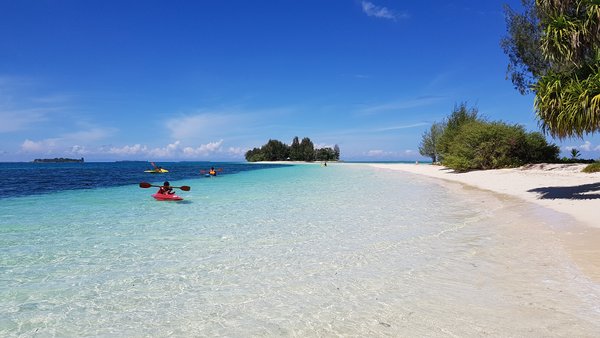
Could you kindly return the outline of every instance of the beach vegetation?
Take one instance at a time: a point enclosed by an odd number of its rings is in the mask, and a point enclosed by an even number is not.
[[[449,168],[459,171],[494,169],[519,166],[530,163],[557,162],[560,151],[559,147],[553,144],[549,144],[543,134],[539,132],[527,132],[523,126],[499,121],[489,121],[480,116],[477,107],[469,107],[465,102],[455,106],[450,115],[436,127],[435,133],[440,132],[434,148],[441,163]],[[423,155],[432,142],[433,128],[424,134],[421,149]]]
[[[596,162],[596,161],[592,159],[588,159],[574,158],[563,156],[557,163],[567,164],[571,164],[576,163],[580,164],[585,163],[583,164],[588,164]]]
[[[541,133],[527,133],[521,125],[513,125],[501,122],[472,121],[462,126],[450,145],[444,159],[443,164],[458,171],[465,171],[481,169],[494,169],[520,166],[527,163],[535,163],[558,160],[559,149],[556,145],[548,145]]]
[[[293,138],[291,145],[288,145],[278,140],[271,139],[264,145],[259,148],[254,148],[246,152],[245,157],[248,162],[269,161],[284,161],[288,160],[295,161],[335,161],[339,160],[340,149],[337,143],[333,148],[329,147],[325,147],[316,149],[312,141],[307,137],[303,138],[301,142],[297,136]]]
[[[441,123],[433,123],[429,130],[425,132],[422,136],[422,140],[419,146],[419,153],[423,156],[430,157],[433,163],[439,162],[440,158],[440,153],[439,140],[444,132],[444,125]]]
[[[300,145],[299,138],[295,136],[290,147],[290,160],[295,161],[299,161],[302,157],[302,153]]]
[[[587,173],[591,173],[600,172],[600,162],[595,162],[593,163],[588,165],[581,171]]]
[[[335,150],[329,147],[325,147],[327,148],[323,148],[317,149],[315,151],[315,159],[318,161],[332,161],[336,159]]]
[[[574,148],[573,149],[572,148],[570,152],[571,156],[571,159],[575,160],[576,159],[580,156],[580,151]]]
[[[582,138],[584,134],[600,131],[600,0],[522,0],[524,12],[518,13],[507,6],[505,12],[507,27],[507,36],[500,42],[509,59],[508,73],[516,88],[523,94],[530,92],[535,93],[535,110],[543,131],[561,139],[574,136]]]
[[[444,156],[450,152],[450,147],[453,143],[455,138],[460,132],[462,126],[471,122],[482,121],[484,119],[479,117],[478,107],[468,107],[467,102],[462,102],[461,104],[455,105],[451,113],[442,123],[442,128],[443,132],[440,136],[437,143],[437,149],[440,155],[440,159],[443,160]]]
[[[308,137],[304,137],[300,143],[301,161],[314,161],[315,159],[315,150],[313,142]]]

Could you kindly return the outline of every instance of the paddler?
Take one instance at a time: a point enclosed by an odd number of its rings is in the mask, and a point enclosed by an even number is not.
[[[168,195],[172,195],[176,192],[174,192],[172,187],[170,187],[170,183],[167,181],[166,180],[163,184],[163,186],[159,187],[158,194]]]

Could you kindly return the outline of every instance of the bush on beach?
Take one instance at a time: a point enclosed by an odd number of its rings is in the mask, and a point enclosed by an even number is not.
[[[590,173],[600,172],[600,162],[596,162],[586,166],[581,172]]]
[[[464,171],[482,169],[494,169],[510,167],[517,167],[529,163],[552,162],[558,160],[559,148],[554,145],[549,145],[540,133],[527,133],[521,125],[510,125],[503,122],[496,122],[474,121],[463,125],[449,146],[443,161],[444,165],[458,171]]]
[[[559,147],[553,144],[549,144],[540,132],[527,132],[521,125],[511,125],[500,121],[490,122],[479,116],[477,108],[468,108],[464,102],[454,108],[453,113],[443,122],[443,132],[438,141],[437,145],[442,164],[457,171],[494,169],[519,166],[530,163],[556,162],[560,151]],[[425,133],[423,137],[424,141],[429,134]]]

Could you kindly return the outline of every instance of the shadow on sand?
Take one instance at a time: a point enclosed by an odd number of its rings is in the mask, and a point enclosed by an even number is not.
[[[542,187],[528,190],[528,192],[540,193],[540,199],[566,199],[579,200],[600,199],[600,183],[594,183],[592,184],[588,184],[575,186],[565,187]]]

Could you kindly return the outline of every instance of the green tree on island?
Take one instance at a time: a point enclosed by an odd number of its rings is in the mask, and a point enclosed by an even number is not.
[[[340,149],[338,145],[336,143],[334,146],[334,158],[337,160],[339,160],[340,156]]]
[[[245,157],[248,162],[267,161],[283,161],[287,160],[300,161],[335,161],[339,160],[340,149],[337,143],[333,148],[327,147],[315,149],[312,141],[307,137],[303,138],[301,143],[296,135],[293,140],[290,146],[280,141],[271,139],[264,145],[260,148],[254,148],[246,152]]]
[[[303,138],[300,144],[301,153],[301,157],[303,161],[314,161],[315,157],[315,151],[313,142],[307,137],[306,137],[304,138]]]
[[[299,139],[297,138],[299,137],[295,136],[290,147],[290,160],[295,161],[299,161],[302,157]]]
[[[525,10],[521,15],[506,5],[507,36],[500,42],[509,59],[508,72],[515,87],[522,93],[535,92],[535,109],[543,130],[556,137],[563,138],[574,136],[581,137],[585,134],[600,131],[600,0],[522,0]]]

